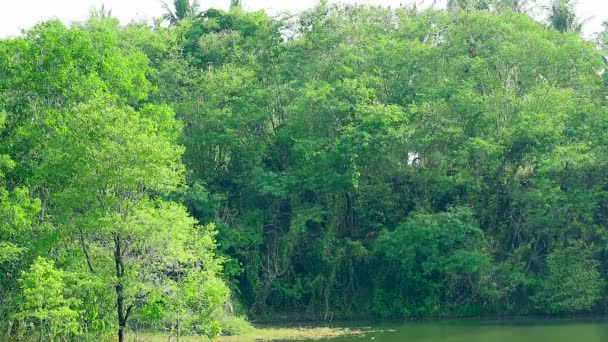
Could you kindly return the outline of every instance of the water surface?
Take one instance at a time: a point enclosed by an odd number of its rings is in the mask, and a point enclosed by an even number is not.
[[[352,337],[342,337],[323,341],[340,342],[361,342],[365,341],[384,342],[542,342],[546,341],[557,342],[608,342],[608,320],[554,320],[519,319],[515,320],[471,320],[406,323],[373,324],[366,326],[361,324],[357,327],[374,330],[362,336]]]

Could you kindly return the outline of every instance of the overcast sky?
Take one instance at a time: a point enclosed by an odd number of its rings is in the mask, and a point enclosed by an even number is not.
[[[21,29],[29,28],[39,21],[52,18],[58,18],[67,23],[85,19],[88,15],[90,8],[99,7],[103,4],[108,8],[112,10],[112,14],[120,19],[122,23],[127,23],[133,20],[149,19],[163,14],[161,0],[0,0],[0,37],[13,36],[19,34]],[[608,19],[608,0],[578,0],[579,17],[588,19],[585,26],[585,35],[589,37],[594,33],[600,31],[602,22]],[[317,0],[242,0],[246,10],[266,9],[270,13],[285,11],[296,13],[316,5]],[[378,5],[388,5],[396,7],[403,3],[410,3],[415,0],[333,0],[348,3],[362,3]],[[213,7],[227,8],[231,0],[200,0],[201,5]]]

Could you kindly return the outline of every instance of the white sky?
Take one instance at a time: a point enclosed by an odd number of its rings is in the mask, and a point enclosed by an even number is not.
[[[43,20],[53,18],[58,18],[67,23],[86,19],[91,8],[99,7],[103,4],[112,11],[113,16],[118,17],[122,23],[127,23],[133,20],[148,19],[159,16],[163,13],[161,0],[0,0],[0,37],[13,36],[19,34],[21,29],[26,29]],[[579,16],[584,19],[588,18],[585,27],[585,35],[589,37],[601,30],[602,21],[608,20],[608,0],[578,0]],[[246,10],[266,9],[270,14],[285,11],[296,13],[314,6],[318,0],[243,0],[244,6]],[[416,0],[332,0],[347,3],[363,3],[377,5],[388,5],[396,7],[403,3],[410,3]],[[229,5],[230,0],[200,0],[201,5],[226,9]]]

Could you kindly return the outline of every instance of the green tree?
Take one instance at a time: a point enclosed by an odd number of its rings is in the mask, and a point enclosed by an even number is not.
[[[167,3],[163,2],[163,5],[165,12],[163,16],[165,20],[169,21],[170,25],[177,25],[181,21],[188,18],[193,18],[200,15],[200,6],[197,0],[189,1],[191,0],[173,0],[173,9]]]
[[[570,246],[553,250],[547,256],[548,275],[540,283],[540,292],[533,298],[541,310],[551,313],[568,313],[589,312],[601,297],[604,286],[604,282],[598,270],[599,262],[593,258],[593,251],[581,241],[575,241]]]
[[[80,330],[78,323],[79,313],[75,310],[76,302],[72,299],[67,299],[65,295],[64,272],[55,268],[53,262],[43,258],[37,258],[27,271],[23,271],[19,281],[22,293],[20,308],[15,317],[29,328],[33,329],[34,334],[38,334],[38,341],[49,340],[66,340],[71,337],[79,335]]]
[[[498,10],[503,10],[507,9],[519,13],[528,13],[536,4],[537,0],[499,0],[495,3]]]
[[[54,206],[62,219],[64,228],[73,227],[89,270],[115,288],[119,341],[123,340],[130,314],[145,302],[149,294],[160,289],[163,281],[179,267],[185,275],[203,267],[210,272],[214,271],[213,245],[208,242],[196,249],[190,242],[198,228],[181,207],[164,202],[157,196],[175,189],[181,182],[182,167],[179,161],[183,149],[175,144],[180,128],[170,109],[165,106],[146,106],[138,112],[128,107],[116,105],[109,99],[100,98],[75,107],[61,124],[62,129],[49,141],[41,171],[49,180],[55,196]],[[195,239],[201,243],[209,239],[203,234]]]
[[[583,24],[576,14],[576,0],[553,0],[547,9],[548,11],[548,20],[551,27],[561,32],[581,32]]]
[[[380,257],[379,263],[387,262],[388,272],[384,270],[376,275],[378,281],[374,299],[375,307],[372,309],[382,315],[392,316],[396,314],[406,317],[412,316],[441,314],[440,310],[461,310],[466,313],[467,307],[488,299],[495,290],[492,285],[493,264],[484,234],[475,223],[470,210],[460,208],[446,213],[430,214],[416,214],[394,231],[385,233],[379,238],[375,248]]]
[[[27,253],[46,255],[52,250],[58,266],[66,272],[66,294],[83,300],[83,315],[78,317],[81,328],[93,338],[112,328],[118,328],[119,340],[123,341],[129,318],[141,311],[152,295],[159,295],[169,302],[173,298],[160,290],[180,269],[184,277],[198,273],[197,279],[217,287],[218,296],[212,301],[204,302],[210,314],[201,315],[196,329],[186,331],[217,333],[215,317],[221,309],[223,283],[215,275],[221,271],[221,260],[214,256],[213,229],[199,227],[182,206],[162,200],[183,184],[182,148],[177,143],[181,128],[170,107],[144,103],[152,87],[147,78],[151,70],[144,54],[132,46],[120,45],[118,21],[112,19],[94,18],[68,29],[56,21],[41,24],[24,37],[2,42],[0,66],[7,77],[2,80],[2,107],[6,112],[7,123],[1,148],[17,162],[6,176],[7,182],[26,183],[41,197],[40,226],[49,228],[47,233],[34,240],[43,245]],[[55,72],[40,66],[52,60]],[[16,189],[15,193],[22,195],[25,190]],[[5,62],[12,59],[19,63]]]
[[[4,173],[9,172],[16,167],[15,162],[7,155],[0,155],[0,320],[8,324],[11,320],[11,314],[18,304],[17,294],[18,288],[18,279],[23,268],[28,265],[39,250],[40,242],[33,237],[43,233],[43,228],[36,224],[36,217],[41,209],[40,201],[31,197],[28,189],[22,186],[15,187],[11,190]],[[0,133],[4,128],[6,115],[0,111]]]
[[[231,11],[238,10],[242,9],[242,0],[231,0],[231,2],[230,7]]]

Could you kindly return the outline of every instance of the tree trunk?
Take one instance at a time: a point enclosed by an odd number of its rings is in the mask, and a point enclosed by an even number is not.
[[[86,261],[89,269],[91,273],[95,273],[95,271],[92,265],[92,264],[84,238],[84,233],[81,226],[80,226],[79,231],[81,247],[85,256]]]
[[[120,342],[124,342],[124,327],[120,326],[119,325],[118,336],[118,341]]]
[[[117,233],[114,237],[115,248],[114,252],[117,281],[115,288],[117,297],[117,315],[119,328],[118,331],[118,342],[124,342],[125,329],[127,320],[132,307],[133,306],[129,306],[125,311],[125,303],[123,284],[124,271],[124,267],[121,242],[120,236]]]

